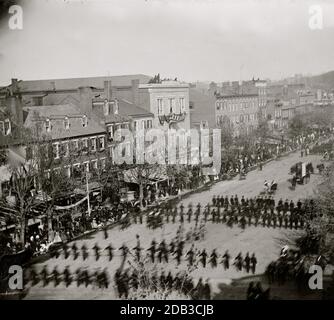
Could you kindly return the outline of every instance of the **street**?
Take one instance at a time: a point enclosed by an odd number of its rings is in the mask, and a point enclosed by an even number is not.
[[[123,231],[118,226],[108,230],[108,239],[104,239],[104,235],[102,231],[97,232],[84,239],[75,241],[79,249],[85,243],[90,250],[90,256],[85,262],[79,257],[75,262],[72,257],[65,260],[62,254],[58,259],[50,259],[44,263],[34,265],[39,271],[45,263],[50,273],[57,264],[60,273],[68,264],[72,273],[78,268],[87,267],[92,274],[98,267],[102,269],[106,267],[111,278],[121,263],[120,250],[116,250],[125,243],[130,249],[136,246],[136,234],[140,235],[141,246],[147,250],[153,238],[159,243],[163,238],[168,243],[175,236],[179,224],[165,223],[162,229],[148,229],[145,224],[136,224]],[[263,167],[262,171],[254,170],[248,174],[246,180],[241,180],[237,177],[230,181],[224,181],[214,184],[209,190],[193,194],[182,200],[186,209],[189,203],[196,205],[199,201],[203,206],[212,200],[213,195],[233,195],[237,194],[240,200],[242,195],[246,197],[253,197],[259,194],[263,189],[263,183],[266,178],[269,182],[274,179],[278,184],[278,190],[274,197],[276,201],[282,198],[296,201],[300,198],[306,198],[313,194],[315,188],[321,180],[321,176],[315,171],[307,185],[297,185],[295,192],[289,189],[290,184],[287,180],[291,177],[289,173],[290,167],[298,161],[312,162],[315,169],[320,162],[320,156],[313,155],[301,158],[299,151],[277,160],[271,161]],[[282,245],[288,243],[303,231],[272,228],[251,225],[244,230],[236,226],[230,228],[223,224],[213,224],[209,221],[206,225],[206,233],[204,241],[194,241],[195,249],[206,248],[209,255],[214,247],[221,256],[228,249],[231,255],[231,262],[240,251],[244,256],[246,252],[255,253],[258,263],[256,271],[257,274],[263,273],[268,263],[277,258]],[[116,299],[113,281],[108,290],[81,286],[77,288],[76,283],[72,283],[67,289],[63,283],[56,287],[51,283],[45,287],[40,283],[29,290],[26,299]],[[208,264],[206,268],[199,266],[192,271],[190,275],[195,279],[203,278],[203,280],[209,278],[213,291],[217,292],[219,283],[228,283],[233,279],[248,275],[245,271],[237,272],[233,265],[225,271],[220,263],[217,268],[213,269]],[[96,262],[92,248],[96,242],[103,250],[110,242],[115,249],[115,258],[109,263],[106,251],[102,252],[101,258]],[[187,268],[184,258],[181,265],[177,266],[175,260],[168,263],[157,264],[157,270],[172,271],[172,275]],[[185,222],[185,229],[189,230],[194,224]],[[149,270],[152,269],[151,262],[144,266]],[[191,244],[186,242],[185,251],[189,249]]]

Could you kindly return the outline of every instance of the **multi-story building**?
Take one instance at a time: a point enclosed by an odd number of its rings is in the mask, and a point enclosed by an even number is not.
[[[82,112],[79,108],[71,104],[64,105],[24,107],[25,116],[24,127],[31,129],[33,135],[39,143],[44,143],[48,146],[52,145],[52,150],[44,154],[54,157],[55,163],[66,160],[66,173],[69,178],[73,174],[78,174],[83,171],[92,172],[100,166],[104,168],[106,164],[107,153],[106,152],[107,148],[106,133],[105,128]],[[27,159],[34,157],[34,144],[30,149],[28,148],[26,154]]]
[[[190,119],[190,127],[198,129],[206,129],[210,128],[211,129],[216,127],[215,114],[215,105],[216,99],[214,95],[209,92],[204,93],[203,91],[196,88],[190,88],[189,93],[190,105],[189,103]]]
[[[216,109],[215,113],[216,117],[216,123],[218,127],[224,125],[224,123],[227,123],[233,127],[234,134],[238,136],[243,133],[249,133],[257,127],[259,115],[260,108],[259,107],[259,99],[258,94],[247,94],[243,95],[237,95],[225,96],[217,95],[216,104]]]
[[[170,128],[179,129],[190,129],[189,100],[189,85],[175,81],[162,81],[161,83],[141,84],[138,88],[138,104],[141,108],[145,109],[154,115],[153,126],[155,128],[166,130]]]

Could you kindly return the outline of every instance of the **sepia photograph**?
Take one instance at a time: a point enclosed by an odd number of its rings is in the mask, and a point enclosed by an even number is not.
[[[0,0],[0,300],[121,300],[117,312],[121,316],[197,315],[218,317],[214,300],[334,300],[334,1],[324,0]],[[164,309],[154,305],[165,300]],[[150,307],[141,303],[152,301]]]

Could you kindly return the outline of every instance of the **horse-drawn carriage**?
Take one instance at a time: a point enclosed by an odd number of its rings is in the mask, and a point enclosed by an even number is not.
[[[314,169],[312,164],[311,162],[307,163],[303,162],[298,162],[290,168],[290,174],[294,175],[296,182],[296,183],[303,184],[304,184],[305,180],[308,181],[310,177],[311,176],[309,175],[314,173]]]

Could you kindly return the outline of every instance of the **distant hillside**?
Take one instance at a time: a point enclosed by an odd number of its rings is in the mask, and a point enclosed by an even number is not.
[[[334,71],[331,71],[326,73],[315,76],[309,77],[307,79],[307,84],[311,87],[316,88],[320,88],[326,90],[334,90]]]

